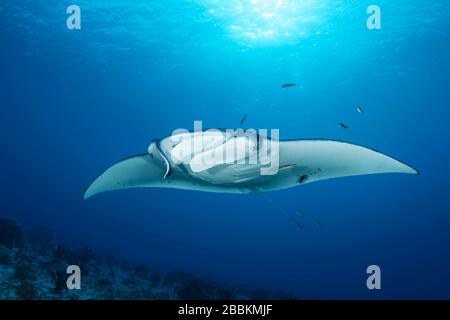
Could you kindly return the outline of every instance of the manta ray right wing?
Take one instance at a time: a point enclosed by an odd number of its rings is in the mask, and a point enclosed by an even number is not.
[[[292,140],[292,141],[280,141],[280,164],[288,164],[293,163],[300,168],[304,168],[305,172],[299,179],[304,180],[298,182],[311,182],[321,180],[341,177],[372,174],[391,173],[419,174],[418,171],[402,162],[377,151],[357,145],[339,141],[329,140]]]

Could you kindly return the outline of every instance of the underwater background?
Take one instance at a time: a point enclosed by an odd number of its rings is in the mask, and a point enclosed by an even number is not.
[[[13,0],[0,2],[0,170],[0,215],[13,219],[25,229],[44,227],[53,231],[56,244],[72,248],[89,248],[102,256],[112,256],[146,266],[162,274],[180,269],[234,287],[261,288],[265,290],[291,292],[299,299],[450,299],[450,121],[450,3],[445,0],[424,1],[267,0],[193,1],[169,0],[37,1]],[[329,180],[271,193],[270,198],[288,212],[302,211],[303,231],[261,195],[220,194],[168,189],[133,189],[102,194],[86,201],[82,199],[85,189],[104,169],[128,155],[144,153],[152,139],[168,136],[176,128],[192,129],[194,120],[202,120],[205,128],[235,128],[247,113],[245,128],[280,128],[280,139],[322,138],[342,140],[373,148],[401,160],[418,169],[421,175],[375,175]],[[382,290],[366,289],[366,267],[373,264],[381,266]],[[81,30],[66,29],[66,8],[73,3],[81,7]],[[366,8],[373,3],[381,7],[382,30],[368,30]],[[296,87],[281,89],[283,83],[296,83]],[[348,129],[337,126],[344,122]]]

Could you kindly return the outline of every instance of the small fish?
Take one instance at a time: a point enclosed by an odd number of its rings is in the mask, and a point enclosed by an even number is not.
[[[349,129],[349,128],[346,124],[342,123],[338,123],[338,125],[340,128]]]
[[[299,215],[304,215],[304,212],[300,210],[296,210],[296,213]]]
[[[245,114],[243,118],[241,119],[240,123],[241,127],[247,118],[248,114]]]
[[[287,84],[283,84],[281,87],[281,88],[285,88],[294,87],[296,86],[296,84],[290,83],[285,83]]]
[[[321,228],[323,226],[317,221],[314,222],[314,223],[317,227]]]
[[[290,169],[296,167],[296,165],[294,164],[286,164],[282,166],[278,169],[282,170],[285,169]]]
[[[291,216],[290,215],[291,220],[302,230],[304,230],[303,226],[299,223]]]
[[[358,113],[363,113],[363,109],[359,106],[358,105],[356,109]]]

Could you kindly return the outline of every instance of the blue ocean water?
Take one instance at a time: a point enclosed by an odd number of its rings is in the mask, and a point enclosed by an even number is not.
[[[355,298],[359,299],[450,298],[450,202],[449,198],[450,96],[450,3],[444,0],[424,1],[264,0],[201,1],[76,0],[81,10],[81,30],[66,29],[68,2],[15,0],[0,2],[0,115],[1,215],[7,215],[28,226],[44,225],[52,228],[61,244],[92,247],[100,252],[150,264],[161,272],[180,268],[236,285],[294,292],[300,298]],[[135,189],[102,194],[85,201],[82,194],[93,179],[113,163],[132,154],[144,153],[152,139],[167,136],[176,128],[192,128],[194,120],[202,120],[205,127],[234,128],[247,113],[246,127],[280,129],[281,139],[320,138],[342,140],[374,148],[395,157],[420,170],[421,175],[379,175],[333,179],[269,194],[286,211],[304,210],[304,231],[300,231],[285,215],[259,195],[239,195],[163,189]],[[382,271],[382,289],[370,291],[366,286],[366,266],[378,264]],[[366,7],[376,3],[382,11],[382,30],[368,30]],[[297,83],[296,88],[280,89],[282,83]],[[349,126],[348,131],[337,126],[341,121]],[[356,112],[356,105],[363,106],[363,114]],[[313,224],[320,220],[321,229]]]

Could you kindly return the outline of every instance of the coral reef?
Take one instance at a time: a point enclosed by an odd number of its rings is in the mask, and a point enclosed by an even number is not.
[[[27,234],[24,242],[20,227],[11,219],[0,218],[0,227],[4,234],[0,233],[1,238],[0,251],[0,299],[22,299],[29,300],[34,299],[57,300],[80,299],[184,299],[233,299],[266,298],[271,296],[267,291],[259,290],[246,294],[238,293],[231,288],[207,279],[200,278],[190,273],[180,270],[173,271],[163,275],[142,264],[134,266],[128,261],[119,262],[115,257],[109,256],[101,259],[90,248],[76,249],[70,248],[60,245],[54,246],[52,232],[45,229],[34,229],[31,235]],[[81,272],[81,290],[67,288],[67,280],[70,275],[66,272],[69,265],[79,265]],[[283,297],[293,297],[288,294]]]
[[[29,242],[38,245],[42,247],[51,247],[54,243],[54,235],[51,229],[50,229],[46,227],[36,227],[31,229],[26,232],[26,237]]]
[[[0,245],[4,245],[6,247],[10,249],[23,246],[23,235],[21,229],[15,221],[9,218],[0,217]]]

